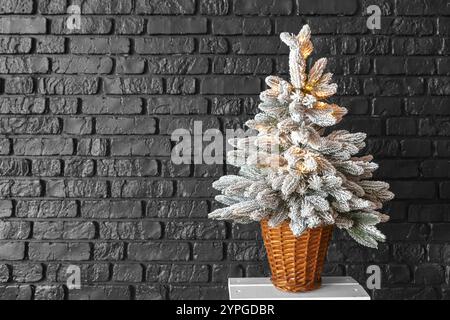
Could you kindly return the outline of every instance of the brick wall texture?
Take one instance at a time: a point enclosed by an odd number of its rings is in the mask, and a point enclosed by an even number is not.
[[[287,75],[287,48],[277,37],[281,31],[298,32],[302,24],[309,23],[314,34],[315,57],[326,56],[340,90],[335,100],[351,110],[340,128],[369,133],[367,152],[372,152],[380,165],[377,177],[389,181],[397,197],[386,209],[393,219],[382,227],[389,240],[377,250],[362,248],[337,231],[329,250],[326,275],[351,275],[365,286],[367,265],[380,265],[382,276],[382,289],[371,292],[373,298],[450,299],[450,46],[450,7],[445,0],[80,0],[0,0],[0,299],[227,299],[227,278],[231,276],[264,276],[268,271],[258,225],[234,225],[207,219],[207,214],[214,206],[211,182],[232,169],[222,165],[172,165],[170,133],[177,128],[191,128],[194,121],[202,121],[204,128],[236,128],[255,114],[265,75]],[[381,30],[366,29],[366,8],[374,3],[382,9]],[[79,3],[82,13],[80,30],[67,29],[67,6]],[[65,286],[70,264],[81,267],[82,288],[76,291]]]

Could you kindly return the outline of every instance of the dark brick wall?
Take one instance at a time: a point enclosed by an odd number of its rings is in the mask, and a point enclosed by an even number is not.
[[[369,133],[367,150],[373,153],[381,167],[377,176],[390,181],[397,197],[387,208],[393,220],[382,227],[389,241],[377,251],[362,248],[337,232],[329,253],[326,274],[353,276],[365,285],[367,265],[378,264],[383,272],[382,289],[373,293],[374,298],[450,298],[450,253],[450,79],[450,6],[443,0],[82,0],[82,30],[69,31],[65,23],[68,0],[0,0],[0,298],[25,299],[168,299],[227,298],[226,283],[228,276],[260,276],[268,272],[257,225],[244,226],[206,220],[213,194],[210,182],[227,172],[223,165],[173,165],[170,161],[170,133],[176,128],[192,126],[194,120],[203,120],[203,128],[234,128],[255,112],[264,77],[270,74],[287,75],[287,49],[277,38],[281,31],[297,32],[305,22],[313,29],[316,55],[329,57],[330,69],[335,73],[340,95],[335,99],[351,111],[340,127]],[[382,29],[372,32],[366,28],[366,6],[377,3],[383,11]],[[65,286],[67,266],[80,265],[83,283],[82,290],[70,290]]]

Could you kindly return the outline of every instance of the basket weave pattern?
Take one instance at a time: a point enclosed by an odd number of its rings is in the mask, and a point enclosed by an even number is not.
[[[272,283],[278,288],[282,290],[291,292],[308,291],[320,287],[322,270],[333,229],[333,225],[325,226],[305,231],[300,237],[295,237],[289,227],[289,222],[285,221],[280,226],[273,228],[269,228],[267,220],[262,220],[261,223],[263,237],[272,274]]]

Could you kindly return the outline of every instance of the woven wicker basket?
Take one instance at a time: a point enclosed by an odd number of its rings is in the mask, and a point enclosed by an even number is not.
[[[289,227],[289,222],[285,221],[280,226],[273,228],[269,228],[267,219],[261,221],[263,237],[272,274],[271,281],[278,288],[284,291],[294,292],[314,290],[320,287],[321,283],[321,274],[329,243],[333,229],[333,225],[306,230],[300,237],[295,237]]]

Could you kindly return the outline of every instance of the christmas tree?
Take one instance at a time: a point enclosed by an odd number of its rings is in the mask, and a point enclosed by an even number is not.
[[[209,214],[210,218],[246,223],[268,219],[269,227],[275,227],[287,219],[294,235],[299,236],[308,228],[314,228],[324,225],[335,224],[338,228],[345,229],[353,239],[365,246],[376,248],[379,241],[385,241],[385,236],[375,227],[378,223],[387,221],[390,217],[379,212],[383,202],[390,200],[394,196],[386,182],[369,180],[378,166],[372,162],[372,155],[357,156],[358,152],[365,147],[366,134],[337,130],[327,134],[325,129],[341,121],[347,109],[325,101],[336,93],[337,85],[331,82],[332,74],[324,72],[327,62],[327,58],[321,58],[307,71],[307,59],[313,50],[309,25],[305,25],[297,35],[281,32],[280,39],[290,47],[289,60],[290,83],[276,76],[267,76],[266,81],[269,88],[260,94],[259,112],[253,119],[246,122],[247,126],[257,131],[255,136],[231,139],[229,143],[236,149],[227,153],[227,163],[239,167],[239,175],[226,175],[213,183],[214,188],[222,192],[215,199],[228,207],[218,209]]]

